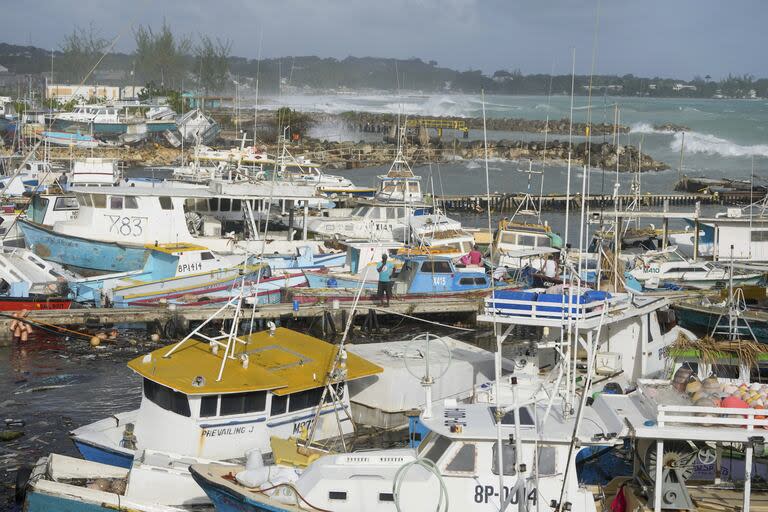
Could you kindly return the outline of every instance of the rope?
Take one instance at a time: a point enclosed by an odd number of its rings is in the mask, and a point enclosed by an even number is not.
[[[32,326],[54,334],[62,334],[62,331],[68,333],[85,338],[90,339],[89,335],[85,333],[68,329],[64,327],[53,324],[49,324],[38,320],[32,320],[22,317],[16,317],[10,314],[0,313],[0,317],[3,317],[26,323]]]
[[[301,494],[297,488],[291,483],[282,483],[263,489],[256,489],[255,492],[266,495],[267,492],[273,490],[283,487],[287,487],[292,490],[301,501],[311,508],[320,512],[333,512],[329,510],[317,507],[308,502]]]
[[[434,512],[449,511],[449,497],[446,484],[436,464],[429,459],[423,458],[417,458],[400,467],[396,473],[393,482],[393,493],[395,505],[398,512],[404,512],[400,505],[400,495],[401,487],[407,473],[412,467],[417,466],[421,467],[436,476],[440,485],[440,493],[438,503]]]

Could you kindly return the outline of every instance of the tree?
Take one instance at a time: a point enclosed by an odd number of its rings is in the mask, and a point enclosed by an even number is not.
[[[190,39],[186,37],[176,39],[169,25],[164,20],[159,32],[155,33],[150,26],[141,26],[133,32],[136,44],[135,57],[135,71],[140,81],[151,81],[159,83],[161,88],[166,87],[173,88],[180,87],[181,81],[184,77],[189,53],[192,45]]]
[[[61,50],[63,54],[60,60],[60,73],[64,79],[74,83],[80,83],[87,79],[87,75],[98,61],[109,43],[106,39],[100,37],[92,22],[88,28],[75,27],[72,33],[65,37]]]
[[[198,45],[195,49],[197,60],[199,86],[205,91],[217,91],[223,89],[227,81],[227,77],[229,69],[229,58],[232,44],[230,40],[222,41],[217,38],[215,42],[209,36],[202,36]]]

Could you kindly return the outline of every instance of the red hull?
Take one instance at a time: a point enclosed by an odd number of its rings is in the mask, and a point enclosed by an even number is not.
[[[29,298],[2,298],[0,301],[0,311],[15,311],[26,310],[30,311],[51,310],[63,310],[70,309],[72,302],[71,300],[57,299],[49,300]]]

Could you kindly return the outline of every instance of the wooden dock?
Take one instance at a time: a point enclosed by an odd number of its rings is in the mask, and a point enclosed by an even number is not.
[[[663,207],[666,203],[670,206],[721,205],[731,205],[748,204],[755,194],[740,191],[736,192],[705,194],[679,193],[667,194],[644,194],[640,196],[640,207]],[[487,210],[490,197],[490,207],[493,212],[514,212],[525,198],[525,194],[507,194],[495,193],[488,196],[482,194],[468,195],[448,195],[433,198],[443,206],[446,211],[483,212]],[[563,194],[544,195],[541,199],[541,211],[565,211],[567,204],[571,210],[580,210],[582,202],[581,194],[574,194],[569,197]],[[616,198],[612,195],[591,195],[586,198],[586,202],[592,210],[599,208],[613,208]],[[632,195],[618,195],[619,205],[628,205],[636,198]]]
[[[199,307],[147,307],[122,309],[104,308],[83,308],[63,310],[30,311],[27,319],[46,328],[63,327],[72,330],[94,332],[107,327],[129,324],[145,324],[151,329],[171,338],[183,336],[188,329],[189,324],[206,320],[222,306],[221,305]],[[383,308],[373,301],[360,301],[355,312],[356,317],[371,315],[373,310],[377,315],[405,315],[417,317],[449,313],[475,313],[482,307],[483,297],[455,299],[447,298],[410,300],[406,302],[393,299],[389,307]],[[253,318],[262,327],[268,321],[279,321],[317,318],[333,324],[335,330],[342,330],[352,308],[352,303],[328,303],[302,304],[295,310],[292,303],[283,303],[259,305],[253,313]],[[0,316],[0,337],[10,338],[10,323],[13,319],[9,316]],[[241,319],[249,322],[252,315],[251,306],[244,306]],[[228,308],[218,317],[222,320],[233,318],[235,308]]]

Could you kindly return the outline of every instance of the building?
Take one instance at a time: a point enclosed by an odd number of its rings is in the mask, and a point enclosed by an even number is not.
[[[673,91],[679,92],[685,90],[696,91],[697,89],[698,88],[694,85],[688,85],[681,83],[677,83],[672,86]]]
[[[62,102],[67,102],[73,99],[84,100],[98,99],[112,102],[127,99],[134,99],[144,90],[144,86],[123,86],[79,85],[50,84],[46,86],[46,97],[55,99]]]

